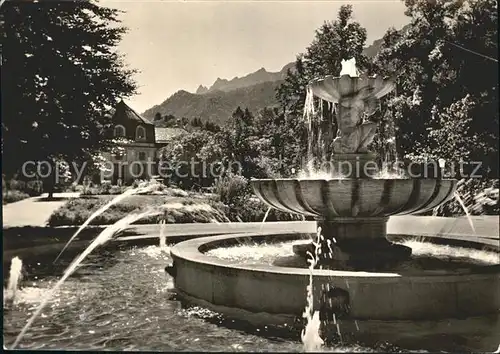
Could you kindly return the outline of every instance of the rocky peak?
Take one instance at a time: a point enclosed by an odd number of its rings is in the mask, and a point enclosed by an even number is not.
[[[208,92],[208,88],[205,86],[201,85],[197,88],[196,93],[197,94],[203,94],[207,92]]]

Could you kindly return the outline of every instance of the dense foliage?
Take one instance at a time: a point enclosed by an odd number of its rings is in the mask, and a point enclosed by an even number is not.
[[[474,208],[475,212],[492,212],[491,202],[498,194],[487,192],[497,184],[487,178],[498,178],[498,73],[497,50],[497,3],[491,0],[482,1],[466,0],[459,2],[406,0],[406,5],[410,23],[401,30],[389,29],[383,38],[382,49],[372,62],[363,55],[367,31],[352,19],[352,7],[342,6],[335,21],[326,23],[317,30],[311,45],[297,57],[295,68],[289,71],[286,79],[276,93],[281,105],[281,109],[264,109],[255,116],[247,110],[237,109],[230,120],[218,133],[203,132],[205,142],[189,153],[197,158],[236,160],[241,164],[243,177],[266,177],[287,176],[303,166],[306,144],[305,124],[302,117],[307,82],[313,78],[330,74],[339,75],[340,61],[354,56],[361,71],[380,75],[397,74],[397,89],[382,101],[376,118],[379,123],[379,133],[371,148],[383,158],[405,157],[407,162],[444,158],[449,166],[461,160],[481,163],[482,180],[461,183],[461,192],[472,202],[483,206]],[[463,212],[455,202],[441,209],[442,214],[455,215]],[[179,146],[193,148],[199,135],[185,136]],[[324,121],[334,121],[331,107],[322,110]],[[493,195],[484,204],[483,193]]]
[[[406,0],[407,14],[411,19],[411,23],[403,33],[391,29],[386,33],[382,49],[374,62],[382,72],[398,71],[399,76],[396,94],[388,99],[387,107],[397,129],[397,143],[400,154],[410,157],[444,158],[449,161],[478,161],[483,164],[482,175],[498,177],[498,146],[499,132],[498,91],[498,25],[497,0],[435,1],[424,1]]]
[[[124,27],[119,26],[118,11],[98,5],[90,0],[68,2],[60,1],[40,1],[36,3],[12,1],[5,2],[0,10],[3,18],[2,55],[2,162],[3,172],[8,178],[17,173],[25,161],[47,161],[53,166],[61,166],[61,161],[81,162],[91,159],[96,150],[106,148],[111,142],[104,133],[110,122],[110,117],[104,114],[117,103],[117,98],[133,94],[136,86],[130,79],[132,72],[126,68],[115,48],[125,31]]]

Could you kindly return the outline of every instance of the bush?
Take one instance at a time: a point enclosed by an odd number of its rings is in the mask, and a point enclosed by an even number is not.
[[[87,186],[83,187],[83,189],[81,193],[83,195],[115,195],[122,194],[128,188],[125,186],[120,186],[112,185],[108,183],[107,183],[95,186]]]
[[[43,185],[42,181],[34,180],[30,181],[26,181],[11,179],[13,180],[6,181],[2,178],[2,188],[3,204],[11,203],[17,201],[31,197],[38,196],[42,194],[43,190]]]
[[[224,204],[224,213],[228,216],[231,221],[248,222],[262,222],[269,207],[253,196],[252,190],[248,180],[241,176],[237,175],[231,175],[220,179],[215,184],[215,193],[218,197],[219,201]],[[273,208],[272,207],[265,221],[280,221],[301,220],[300,216],[282,212]]]
[[[499,211],[499,180],[473,179],[463,179],[458,182],[457,188],[457,192],[467,209],[470,215],[498,215]],[[456,197],[445,204],[439,207],[435,215],[440,216],[451,217],[464,216],[465,212]]]
[[[263,222],[265,215],[269,208],[268,206],[256,198],[252,198],[247,199],[244,204],[232,210],[226,211],[227,215],[232,221],[253,222]],[[265,221],[283,221],[302,220],[301,216],[280,211],[276,209],[272,208],[269,212]]]
[[[216,203],[207,203],[204,201],[196,201],[188,198],[182,199],[174,199],[162,196],[153,196],[135,195],[127,198],[111,207],[92,221],[90,225],[107,225],[112,224],[121,219],[130,213],[143,211],[152,207],[163,208],[164,214],[147,217],[136,222],[135,224],[148,224],[157,223],[163,219],[170,223],[207,223],[215,221],[219,222],[228,221],[227,217],[223,213],[222,207]],[[57,210],[51,215],[48,222],[50,226],[75,225],[82,225],[90,216],[94,212],[112,199],[109,197],[94,197],[88,196],[83,198],[73,199]]]
[[[8,189],[12,190],[16,190],[23,191],[26,187],[26,182],[19,180],[13,180],[15,179],[8,181]]]
[[[43,182],[38,180],[33,180],[35,181],[28,181],[26,184],[25,190],[24,190],[28,195],[33,196],[38,196],[42,194],[43,190]]]
[[[17,190],[9,190],[3,193],[3,204],[6,204],[16,202],[30,197],[27,193]]]
[[[69,192],[76,192],[83,193],[85,190],[85,186],[80,184],[72,183],[67,189],[66,191]]]
[[[238,175],[228,175],[217,180],[214,185],[215,189],[215,194],[219,195],[219,200],[226,205],[230,207],[236,206],[240,205],[251,196],[251,191],[250,186],[246,178],[242,176]]]

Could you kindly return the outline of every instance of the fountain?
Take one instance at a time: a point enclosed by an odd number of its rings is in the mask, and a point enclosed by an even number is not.
[[[373,140],[377,127],[375,123],[368,120],[378,106],[376,101],[391,92],[395,87],[393,78],[359,76],[354,59],[344,61],[340,77],[329,76],[311,81],[308,87],[309,93],[338,106],[337,113],[337,135],[332,143],[333,153],[330,162],[332,176],[339,173],[343,178],[314,178],[314,174],[304,179],[273,179],[252,181],[253,188],[258,197],[270,206],[283,211],[315,217],[323,231],[322,250],[320,264],[324,266],[329,264],[337,269],[377,269],[391,266],[410,257],[411,252],[409,248],[389,242],[386,237],[386,224],[390,216],[423,212],[433,209],[450,199],[456,188],[457,180],[429,179],[377,179],[373,178],[377,171],[374,154],[368,151],[367,147]],[[307,251],[313,252],[312,244],[295,246],[295,252],[304,257]]]
[[[16,293],[18,290],[18,286],[20,281],[22,277],[22,260],[18,257],[14,257],[11,261],[11,266],[10,268],[8,284],[6,289],[4,289],[4,305],[13,303],[15,301]]]
[[[315,349],[321,340],[311,333],[311,327],[316,328],[318,319],[323,321],[321,332],[328,333],[329,324],[335,324],[332,330],[340,335],[340,327],[355,336],[379,340],[383,337],[418,348],[422,338],[460,336],[482,327],[481,341],[468,344],[475,350],[490,350],[498,344],[488,332],[493,328],[499,329],[498,314],[500,307],[500,279],[497,264],[482,264],[456,263],[455,256],[448,256],[451,263],[430,257],[422,260],[419,255],[412,255],[412,248],[403,242],[391,242],[402,237],[420,237],[426,226],[424,219],[415,218],[397,235],[387,235],[389,217],[430,211],[454,197],[457,181],[452,179],[430,178],[402,179],[399,173],[392,178],[380,178],[375,161],[376,155],[367,148],[375,136],[376,124],[368,119],[376,110],[378,100],[394,89],[394,78],[358,75],[354,60],[344,61],[340,77],[329,76],[311,81],[308,86],[305,114],[309,128],[309,157],[319,157],[328,162],[326,170],[313,170],[318,161],[312,160],[306,178],[256,179],[251,181],[255,194],[269,206],[287,212],[315,218],[321,234],[316,241],[291,244],[295,257],[278,258],[270,264],[247,264],[239,260],[218,259],[210,252],[224,248],[226,253],[250,239],[254,242],[268,244],[304,239],[303,235],[289,230],[271,234],[224,235],[186,241],[171,248],[172,264],[165,269],[175,280],[176,292],[187,301],[203,305],[220,312],[255,321],[290,323],[302,314],[305,304],[306,330],[303,335]],[[337,133],[332,142],[324,141],[333,133],[320,131],[314,137],[313,127],[333,127],[333,124],[321,124],[314,120],[314,96],[336,106]],[[430,350],[458,350],[444,342],[429,344]],[[313,264],[320,268],[307,270],[306,258],[316,255]],[[332,156],[325,156],[329,146]]]
[[[39,248],[20,259],[14,257],[10,288],[15,289],[22,263],[28,270],[29,278],[16,294],[16,301],[4,313],[4,335],[11,348],[36,349],[94,349],[173,351],[192,350],[297,351],[303,349],[296,340],[300,337],[307,352],[332,349],[349,352],[377,350],[383,352],[405,349],[440,351],[491,351],[498,347],[500,293],[498,229],[479,227],[477,237],[465,237],[443,229],[448,222],[430,216],[398,219],[400,215],[432,210],[453,196],[456,185],[454,180],[433,179],[381,178],[372,161],[375,156],[366,149],[375,132],[375,123],[360,119],[361,113],[372,112],[377,100],[392,90],[392,79],[362,77],[355,69],[354,61],[344,61],[341,76],[313,80],[308,88],[308,103],[314,104],[314,95],[337,105],[338,131],[335,139],[325,140],[332,132],[318,136],[314,141],[332,146],[333,154],[328,159],[330,169],[306,175],[303,179],[252,180],[256,194],[271,207],[316,218],[316,222],[277,224],[281,229],[262,224],[249,234],[249,224],[239,233],[225,223],[208,237],[199,237],[168,246],[166,224],[159,224],[159,234],[149,239],[155,246],[130,249],[129,241],[144,246],[145,238],[114,238],[128,224],[155,210],[130,215],[101,232],[85,250],[73,259],[70,247],[56,263]],[[441,241],[442,245],[418,241],[423,238]],[[115,199],[93,214],[92,218],[113,204]],[[51,271],[44,275],[42,263],[50,264]],[[171,203],[163,207],[176,210],[181,204]],[[178,302],[197,305],[188,309],[182,308]],[[172,260],[165,270],[170,276],[165,282],[164,264]],[[42,267],[39,280],[34,264]],[[475,250],[471,247],[491,248],[495,251]],[[21,250],[11,250],[11,256],[23,254]],[[387,340],[396,348],[379,345]],[[77,236],[87,220],[62,250]],[[131,190],[118,199],[136,193]],[[369,347],[359,347],[358,340]]]

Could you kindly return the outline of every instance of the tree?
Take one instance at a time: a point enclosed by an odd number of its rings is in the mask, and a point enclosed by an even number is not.
[[[220,126],[219,126],[216,124],[209,121],[206,121],[204,125],[203,124],[200,119],[200,125],[204,130],[215,133],[220,132],[221,130]]]
[[[200,118],[194,117],[196,118],[193,118],[190,122],[191,126],[195,128],[202,127],[203,125],[203,124]]]
[[[258,164],[265,172],[267,177],[276,176],[284,176],[289,177],[292,173],[292,169],[298,170],[302,167],[301,154],[302,149],[301,140],[302,132],[306,126],[299,120],[292,120],[290,116],[286,117],[284,113],[277,108],[272,109],[266,108],[259,112],[254,121],[254,131],[256,136],[251,143],[254,149],[260,152]]]
[[[468,0],[454,2],[444,1],[426,1],[406,0],[407,15],[411,17],[411,23],[403,34],[390,29],[385,36],[382,49],[376,59],[376,66],[383,71],[399,71],[400,75],[395,96],[389,98],[387,105],[397,127],[397,139],[399,152],[410,157],[420,156],[441,157],[455,162],[460,159],[483,162],[483,174],[490,170],[498,176],[498,134],[499,130],[498,97],[498,46],[497,42],[498,26],[497,1],[491,0],[480,1]]]
[[[362,53],[366,40],[366,30],[359,23],[352,21],[352,5],[342,5],[339,11],[337,19],[333,21],[326,21],[315,33],[315,37],[305,52],[297,56],[294,70],[289,69],[285,81],[278,89],[277,98],[288,113],[301,114],[305,98],[307,84],[311,79],[328,75],[336,76],[340,74],[342,60],[346,59],[355,58],[359,69],[367,70],[371,68],[368,58]]]
[[[192,186],[196,183],[199,185],[208,185],[214,180],[214,176],[210,175],[211,172],[219,172],[214,170],[216,166],[211,167],[211,165],[222,160],[223,153],[217,140],[217,136],[211,132],[198,130],[182,136],[178,139],[170,142],[160,150],[160,158],[163,170],[162,174],[170,173],[170,179],[174,182],[178,182],[182,181],[183,187],[188,188]]]
[[[9,1],[3,4],[2,11],[4,22],[2,78],[3,97],[2,114],[2,150],[4,171],[9,174],[17,172],[25,161],[47,161],[54,167],[59,160],[75,162],[87,161],[98,149],[105,149],[112,145],[109,135],[105,134],[111,124],[111,119],[105,115],[116,103],[118,98],[130,96],[137,89],[131,78],[133,71],[126,68],[122,58],[114,49],[127,29],[119,25],[118,10],[106,8],[89,1],[65,2],[41,1],[37,3]],[[56,176],[53,169],[51,179],[53,183]],[[52,196],[53,188],[52,182],[48,193]]]
[[[366,31],[359,23],[352,21],[352,5],[342,5],[335,21],[326,21],[315,33],[315,38],[303,54],[298,54],[294,70],[288,70],[284,83],[277,89],[277,97],[286,115],[291,116],[293,121],[301,118],[303,114],[303,109],[306,97],[306,88],[309,81],[315,78],[330,75],[336,76],[340,74],[342,60],[346,59],[355,58],[358,68],[368,72],[372,71],[372,66],[367,58],[362,52],[366,41]],[[321,102],[321,109],[323,116],[319,118],[319,126],[315,129],[321,129],[327,136],[323,134],[326,154],[330,155],[331,151],[329,144],[333,139],[336,128],[332,106],[325,102]],[[306,147],[307,134],[302,134],[302,146]]]

